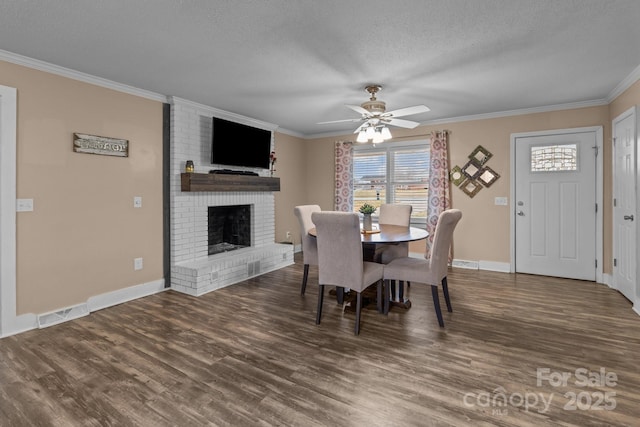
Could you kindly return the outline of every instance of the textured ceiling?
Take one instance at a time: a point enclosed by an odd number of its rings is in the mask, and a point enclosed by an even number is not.
[[[377,98],[386,102],[388,110],[421,104],[429,106],[432,111],[405,118],[421,122],[457,117],[604,99],[640,65],[640,0],[400,0],[320,0],[55,0],[1,0],[0,5],[0,49],[161,94],[175,96],[270,123],[307,137],[353,130],[354,124],[316,125],[317,122],[359,117],[343,104],[359,104],[368,99],[363,87],[370,82],[384,85]]]

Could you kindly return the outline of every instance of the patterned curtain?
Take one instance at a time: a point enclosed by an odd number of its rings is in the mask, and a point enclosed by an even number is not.
[[[335,143],[335,211],[353,212],[353,192],[354,188],[353,181],[353,145],[351,142],[339,141]]]
[[[451,207],[450,194],[448,150],[448,146],[449,138],[448,131],[435,131],[431,133],[430,142],[430,155],[431,160],[430,165],[426,229],[429,234],[427,239],[426,258],[429,258],[438,218],[441,212]]]

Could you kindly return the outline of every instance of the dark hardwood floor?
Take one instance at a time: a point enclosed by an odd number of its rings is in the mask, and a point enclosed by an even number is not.
[[[640,318],[621,294],[602,285],[580,281],[455,269],[448,276],[454,313],[444,312],[445,329],[438,328],[429,287],[414,283],[408,291],[413,307],[407,311],[395,308],[385,317],[372,308],[363,310],[360,336],[353,336],[354,316],[326,296],[321,325],[315,326],[317,270],[312,267],[305,297],[299,295],[302,267],[298,256],[295,265],[196,298],[169,291],[103,310],[77,320],[0,340],[0,426],[92,426],[96,425],[175,426],[219,425],[224,426],[282,425],[286,426],[569,425],[640,425]],[[592,385],[584,385],[584,377],[589,377]]]

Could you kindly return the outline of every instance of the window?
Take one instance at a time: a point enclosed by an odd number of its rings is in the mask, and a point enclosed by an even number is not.
[[[564,145],[542,146],[537,146],[531,147],[531,172],[544,172],[567,171],[577,171],[577,144],[566,144]]]
[[[377,207],[384,203],[409,204],[413,206],[412,215],[412,223],[425,223],[427,214],[427,200],[430,158],[428,140],[401,143],[396,142],[362,146],[358,145],[354,147],[353,179],[354,183],[354,211],[357,212],[365,202]]]

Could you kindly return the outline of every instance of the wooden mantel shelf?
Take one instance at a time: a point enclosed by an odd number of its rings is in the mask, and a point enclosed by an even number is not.
[[[181,190],[184,192],[208,192],[255,191],[280,191],[280,178],[276,177],[264,177],[248,175],[189,173],[181,173]]]

